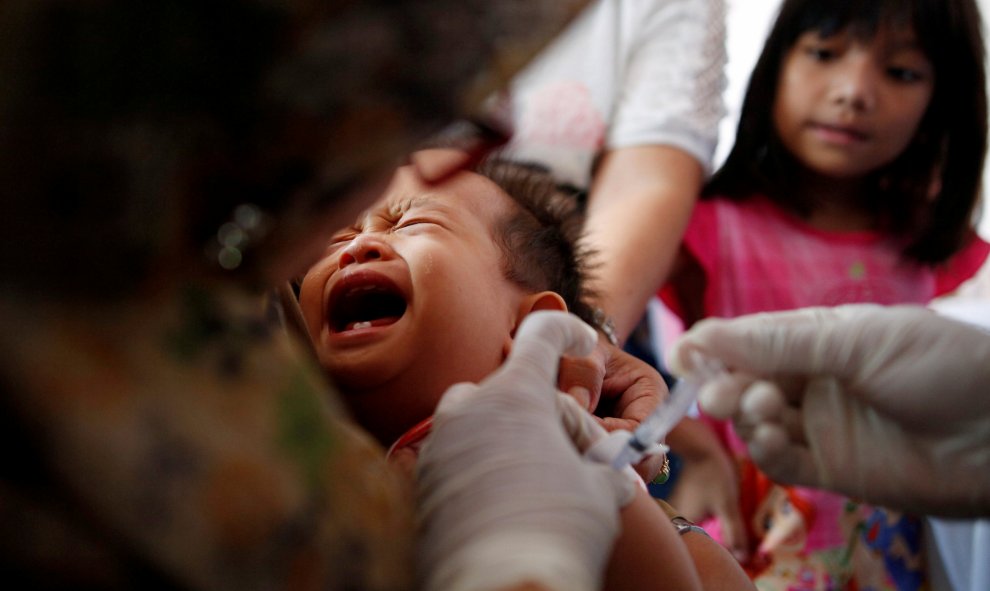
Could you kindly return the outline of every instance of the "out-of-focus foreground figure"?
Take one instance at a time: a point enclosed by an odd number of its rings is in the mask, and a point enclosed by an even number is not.
[[[2,570],[36,587],[323,588],[402,589],[411,585],[409,496],[386,470],[378,447],[352,427],[326,385],[266,314],[263,291],[311,263],[310,245],[368,203],[401,154],[488,95],[562,27],[584,2],[518,1],[319,2],[243,0],[170,2],[11,0],[0,5],[0,293],[3,462],[0,501]]]

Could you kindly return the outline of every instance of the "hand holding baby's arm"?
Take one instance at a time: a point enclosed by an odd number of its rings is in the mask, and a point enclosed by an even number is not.
[[[594,353],[590,356],[581,359],[568,357],[561,360],[559,386],[562,391],[570,394],[591,411],[595,411],[600,405],[606,412],[599,411],[603,427],[610,432],[621,428],[631,432],[669,395],[661,375],[648,364],[608,342],[600,335]],[[650,481],[657,476],[663,463],[663,455],[647,456],[635,469],[646,481]]]
[[[586,354],[593,348],[594,332],[575,317],[557,312],[539,312],[529,315],[520,328],[507,363],[479,384],[459,384],[448,390],[436,411],[432,434],[420,454],[418,475],[423,537],[421,559],[426,589],[495,589],[521,583],[540,583],[552,589],[569,590],[597,589],[619,525],[618,509],[630,501],[634,485],[628,478],[606,466],[585,460],[565,427],[555,385],[558,361],[562,353]]]

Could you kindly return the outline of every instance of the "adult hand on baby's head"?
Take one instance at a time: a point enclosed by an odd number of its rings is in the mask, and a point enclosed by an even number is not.
[[[594,352],[591,356],[579,359],[567,357],[561,360],[558,388],[571,395],[590,410],[599,409],[600,422],[607,431],[622,429],[633,431],[669,394],[661,375],[650,365],[610,343],[600,335]],[[649,456],[636,466],[636,471],[647,481],[652,480],[659,472],[663,463],[663,456]]]

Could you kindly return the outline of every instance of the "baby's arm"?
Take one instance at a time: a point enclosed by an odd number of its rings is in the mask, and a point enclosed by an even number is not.
[[[606,571],[605,588],[609,590],[632,590],[639,591],[673,589],[692,589],[705,591],[754,588],[747,575],[727,550],[703,533],[689,530],[679,534],[671,521],[672,516],[644,490],[638,488],[635,499],[621,511],[622,532],[616,543]]]

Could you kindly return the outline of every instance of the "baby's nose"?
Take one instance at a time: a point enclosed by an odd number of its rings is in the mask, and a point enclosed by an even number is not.
[[[386,258],[389,248],[384,242],[377,238],[366,235],[360,235],[351,241],[341,252],[339,262],[339,267],[342,268],[351,264],[361,264]]]

